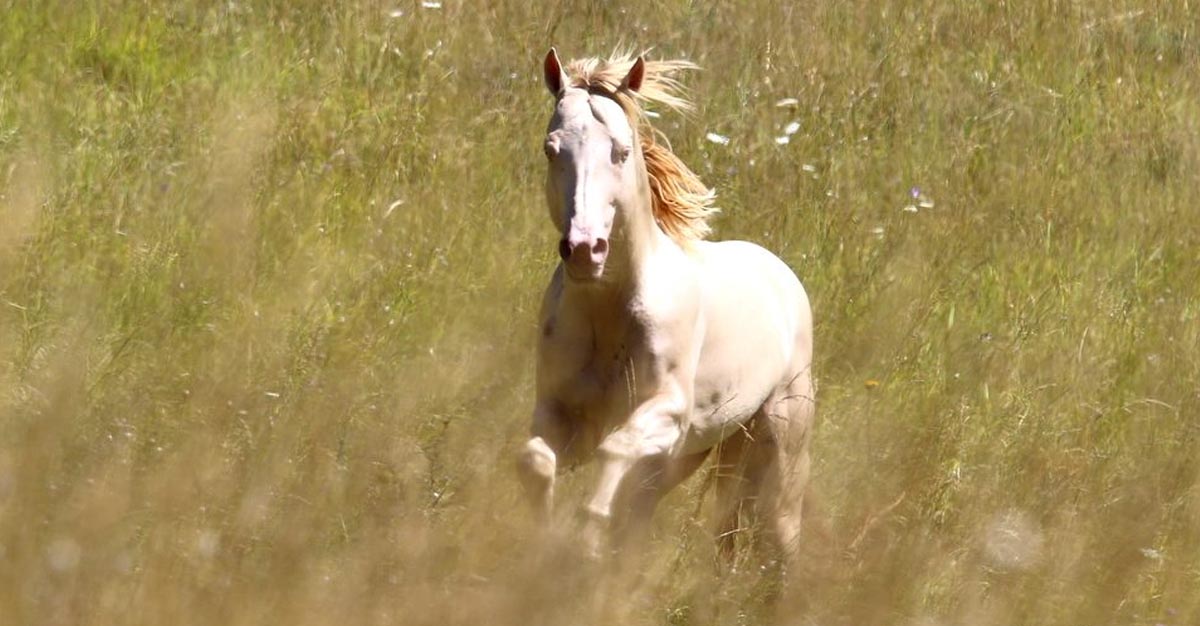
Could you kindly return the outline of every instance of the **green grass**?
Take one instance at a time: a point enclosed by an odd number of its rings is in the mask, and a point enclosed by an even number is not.
[[[1200,102],[1200,43],[1194,9],[1185,3],[816,2],[468,4],[276,2],[1,2],[0,21],[0,617],[8,624],[442,624],[446,623],[823,624],[1188,624],[1200,619]],[[575,565],[541,557],[511,469],[531,408],[535,307],[557,255],[542,197],[540,139],[551,107],[537,68],[550,44],[566,57],[606,53],[619,44],[653,47],[655,57],[688,57],[706,69],[689,77],[697,113],[658,120],[677,150],[720,194],[716,237],[752,239],[779,253],[807,284],[816,312],[819,409],[814,490],[802,566],[775,618],[768,607],[771,584],[746,552],[736,573],[717,574],[698,479],[664,503],[640,593],[572,577]],[[565,477],[564,507],[579,501],[587,473]],[[934,207],[904,211],[915,186]],[[792,120],[801,126],[786,146],[774,140]],[[704,141],[708,131],[732,137],[728,146]]]

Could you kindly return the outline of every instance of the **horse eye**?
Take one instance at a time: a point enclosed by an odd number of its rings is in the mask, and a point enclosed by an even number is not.
[[[549,140],[544,143],[544,152],[547,158],[548,159],[552,160],[559,154],[559,146],[557,142]]]
[[[631,151],[630,147],[618,144],[614,144],[612,157],[615,164],[621,164],[625,162],[630,155]]]

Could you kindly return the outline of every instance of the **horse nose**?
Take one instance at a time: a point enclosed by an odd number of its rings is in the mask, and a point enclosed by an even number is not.
[[[561,239],[559,245],[559,255],[565,261],[595,265],[599,265],[605,261],[608,250],[607,238],[573,237]]]

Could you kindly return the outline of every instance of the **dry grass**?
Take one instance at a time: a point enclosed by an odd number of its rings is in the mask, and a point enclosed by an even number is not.
[[[0,620],[7,624],[707,624],[1189,624],[1200,618],[1200,306],[1200,45],[1190,4],[905,2],[473,4],[266,2],[0,2]],[[707,68],[691,78],[697,112],[657,120],[677,151],[720,195],[715,237],[753,239],[779,252],[807,283],[818,317],[819,433],[805,560],[776,616],[767,605],[775,589],[746,553],[737,572],[717,574],[697,480],[663,506],[638,594],[538,548],[509,468],[530,410],[534,311],[556,252],[541,197],[540,137],[550,108],[537,69],[549,44],[570,56],[607,53],[618,43],[655,46],[662,58],[684,56]],[[578,497],[583,476],[567,476],[565,498]],[[731,137],[727,145],[705,142],[708,131]]]

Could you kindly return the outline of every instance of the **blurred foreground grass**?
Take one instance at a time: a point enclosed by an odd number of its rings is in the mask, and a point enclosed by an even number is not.
[[[542,203],[539,142],[550,107],[536,68],[551,43],[568,56],[606,53],[620,42],[694,60],[707,69],[691,78],[697,114],[658,120],[678,151],[719,190],[718,238],[750,238],[778,252],[807,283],[817,315],[819,406],[815,490],[802,569],[779,619],[800,624],[1190,624],[1200,619],[1200,59],[1195,8],[1187,3],[1029,2],[559,3],[543,8],[522,3],[52,2],[1,0],[0,13],[0,621],[6,624],[363,624],[528,623],[765,624],[765,583],[751,566],[718,575],[703,515],[702,478],[679,490],[660,511],[653,555],[638,595],[571,581],[572,563],[541,560],[510,469],[532,399],[532,324],[556,246]],[[567,477],[566,507],[585,477]]]

